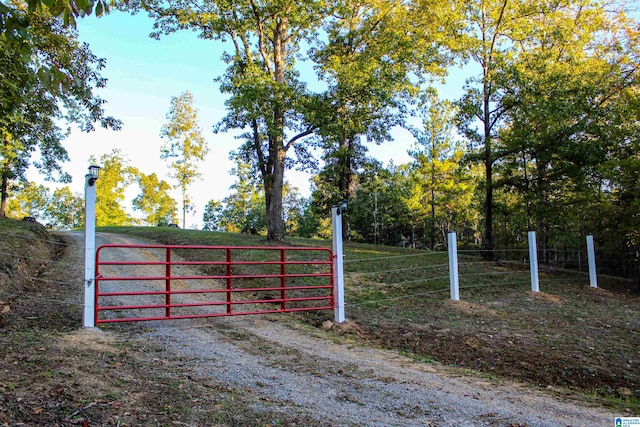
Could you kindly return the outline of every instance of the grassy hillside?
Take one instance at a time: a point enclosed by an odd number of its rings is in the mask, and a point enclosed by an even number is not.
[[[589,398],[612,405],[630,408],[637,412],[640,408],[640,296],[635,285],[627,281],[608,277],[599,277],[599,289],[590,288],[587,275],[580,273],[542,269],[540,273],[540,293],[531,293],[527,264],[482,261],[479,257],[460,254],[461,301],[450,301],[449,296],[448,259],[446,253],[347,243],[345,250],[346,315],[350,322],[333,330],[339,333],[354,335],[365,341],[423,360],[476,370],[495,377],[515,379],[551,389],[567,388],[584,394]],[[267,245],[263,237],[224,233],[138,227],[134,228],[103,229],[149,238],[164,244],[232,245]],[[333,316],[329,311],[297,315],[302,321],[318,326]],[[329,241],[294,239],[288,243],[298,246],[331,246]]]
[[[21,221],[0,217],[0,293],[7,287],[22,283],[22,281],[9,279],[33,276],[56,256],[55,238],[48,233],[43,226],[35,222],[27,221]],[[39,256],[31,256],[35,254]]]

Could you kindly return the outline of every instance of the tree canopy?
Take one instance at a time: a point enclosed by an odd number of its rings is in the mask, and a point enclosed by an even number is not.
[[[177,203],[169,194],[171,187],[166,181],[159,179],[156,173],[152,173],[148,175],[143,173],[138,173],[135,179],[140,189],[140,193],[132,200],[133,208],[140,211],[144,214],[143,222],[150,225],[163,226],[168,226],[176,223],[177,215]]]
[[[185,29],[225,47],[223,72],[216,81],[226,98],[226,114],[214,128],[215,132],[233,131],[241,141],[231,155],[238,165],[232,172],[239,178],[226,199],[210,201],[205,211],[205,227],[213,229],[265,231],[269,239],[280,240],[287,234],[326,236],[329,207],[349,198],[345,237],[365,241],[441,248],[447,230],[457,228],[466,244],[480,244],[490,250],[520,243],[524,230],[537,229],[543,250],[588,232],[616,234],[617,251],[640,246],[638,185],[640,26],[615,2],[585,0],[533,1],[511,0],[402,1],[282,1],[148,0],[139,5],[155,20],[154,38]],[[58,176],[65,153],[61,142],[65,132],[45,115],[78,123],[87,131],[97,122],[113,128],[119,124],[103,115],[101,103],[89,90],[105,83],[98,73],[104,63],[74,41],[73,22],[62,19],[64,7],[41,8],[11,3],[3,34],[1,99],[2,159],[8,182],[19,181],[30,161],[29,153],[40,149],[43,170]],[[206,154],[189,93],[174,98],[166,127],[160,130],[166,144],[162,154],[170,163],[183,194],[183,217],[190,203],[186,188],[198,172],[191,161]],[[409,163],[384,165],[369,156],[370,144],[387,143],[398,126],[409,130],[414,142]],[[135,203],[149,221],[163,222],[171,210],[169,199],[156,206],[151,194],[165,191],[158,175],[135,175],[142,190]],[[441,100],[432,89],[453,65],[470,75],[458,100]],[[313,195],[305,201],[286,184],[285,171],[298,167],[314,173]],[[68,76],[81,75],[84,89]],[[54,61],[56,55],[72,58],[67,63]],[[587,213],[595,210],[605,213],[596,217]],[[162,220],[153,216],[162,211]]]
[[[115,149],[111,152],[103,155],[98,159],[93,156],[90,160],[91,164],[101,165],[100,177],[96,182],[96,226],[113,226],[132,225],[134,221],[130,213],[126,211],[123,205],[127,188],[132,184],[138,172],[136,169],[128,165],[128,161],[123,153],[119,149]]]
[[[106,128],[119,129],[122,123],[104,113],[104,101],[93,94],[95,89],[105,86],[106,81],[99,73],[105,65],[105,60],[96,57],[90,50],[88,45],[79,42],[75,30],[67,26],[47,8],[33,12],[28,12],[27,5],[17,0],[2,5],[0,16],[4,26],[0,36],[0,173],[2,202],[0,206],[0,216],[5,214],[11,183],[25,179],[25,172],[31,164],[32,153],[37,151],[40,159],[32,164],[48,179],[55,179],[66,183],[70,178],[63,170],[61,164],[69,159],[62,142],[69,131],[60,126],[76,124],[84,131],[92,131],[96,122]]]

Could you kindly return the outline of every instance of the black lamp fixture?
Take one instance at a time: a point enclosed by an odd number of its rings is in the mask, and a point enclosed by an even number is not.
[[[99,176],[99,171],[100,167],[95,165],[92,165],[88,167],[89,171],[88,175],[89,179],[88,182],[89,186],[93,186],[98,178]]]
[[[343,200],[337,207],[337,214],[339,215],[347,211],[347,207],[348,205],[347,200]]]

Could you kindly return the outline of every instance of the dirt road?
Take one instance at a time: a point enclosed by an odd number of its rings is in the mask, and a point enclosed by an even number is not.
[[[298,326],[282,317],[242,317],[145,323],[140,330],[143,339],[152,340],[164,349],[164,354],[155,356],[167,360],[188,360],[181,367],[185,376],[243,391],[243,401],[250,401],[253,409],[297,414],[316,420],[321,424],[337,426],[611,426],[615,415],[598,408],[590,408],[580,402],[558,400],[548,391],[538,391],[515,383],[478,377],[473,374],[434,364],[419,363],[394,353],[332,339],[330,334],[304,326]],[[139,239],[98,233],[97,243],[140,243]]]

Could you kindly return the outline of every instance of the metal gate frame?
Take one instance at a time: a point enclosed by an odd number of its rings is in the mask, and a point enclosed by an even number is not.
[[[99,247],[96,252],[95,269],[95,324],[104,323],[178,319],[290,312],[328,310],[335,310],[334,286],[334,268],[332,251],[328,248],[298,247],[211,246],[187,245],[135,245],[107,244]],[[107,248],[144,249],[164,249],[165,253],[164,259],[160,261],[102,261],[100,255]],[[165,266],[165,274],[154,276],[102,276],[100,266],[141,266],[158,265]],[[134,291],[100,292],[100,283],[110,281],[164,281],[164,290]],[[138,295],[164,295],[164,302],[160,304],[100,306],[100,297],[124,297]],[[187,249],[224,251],[224,259],[212,261],[175,261],[172,252]],[[181,265],[196,266],[223,266],[226,274],[187,276],[172,275],[172,267]],[[216,279],[225,282],[225,287],[218,289],[172,289],[172,280],[198,280],[200,279]],[[279,252],[279,261],[252,261],[234,260],[234,251],[260,251]],[[99,318],[99,312],[133,310],[164,310],[164,314],[144,317]],[[225,301],[214,301],[177,303],[172,300],[173,295],[196,294],[225,294]],[[279,266],[279,273],[251,274],[237,274],[238,266],[265,265]],[[174,315],[173,309],[184,307],[206,307],[209,306],[225,306],[224,312]],[[240,288],[233,285],[242,279],[279,279],[279,286]],[[325,255],[325,259],[301,260],[288,259],[287,254],[296,252],[311,252]],[[236,296],[256,292],[278,292],[280,297],[265,299],[233,298]],[[326,277],[327,284],[287,284],[288,279]],[[287,266],[307,266],[311,269],[329,269],[324,272],[287,273]],[[296,297],[288,297],[289,292],[307,290],[328,291],[326,295],[319,295]],[[235,307],[244,305],[267,306],[267,308],[242,311],[234,310]],[[310,302],[305,306],[290,306],[289,302],[303,303]]]

